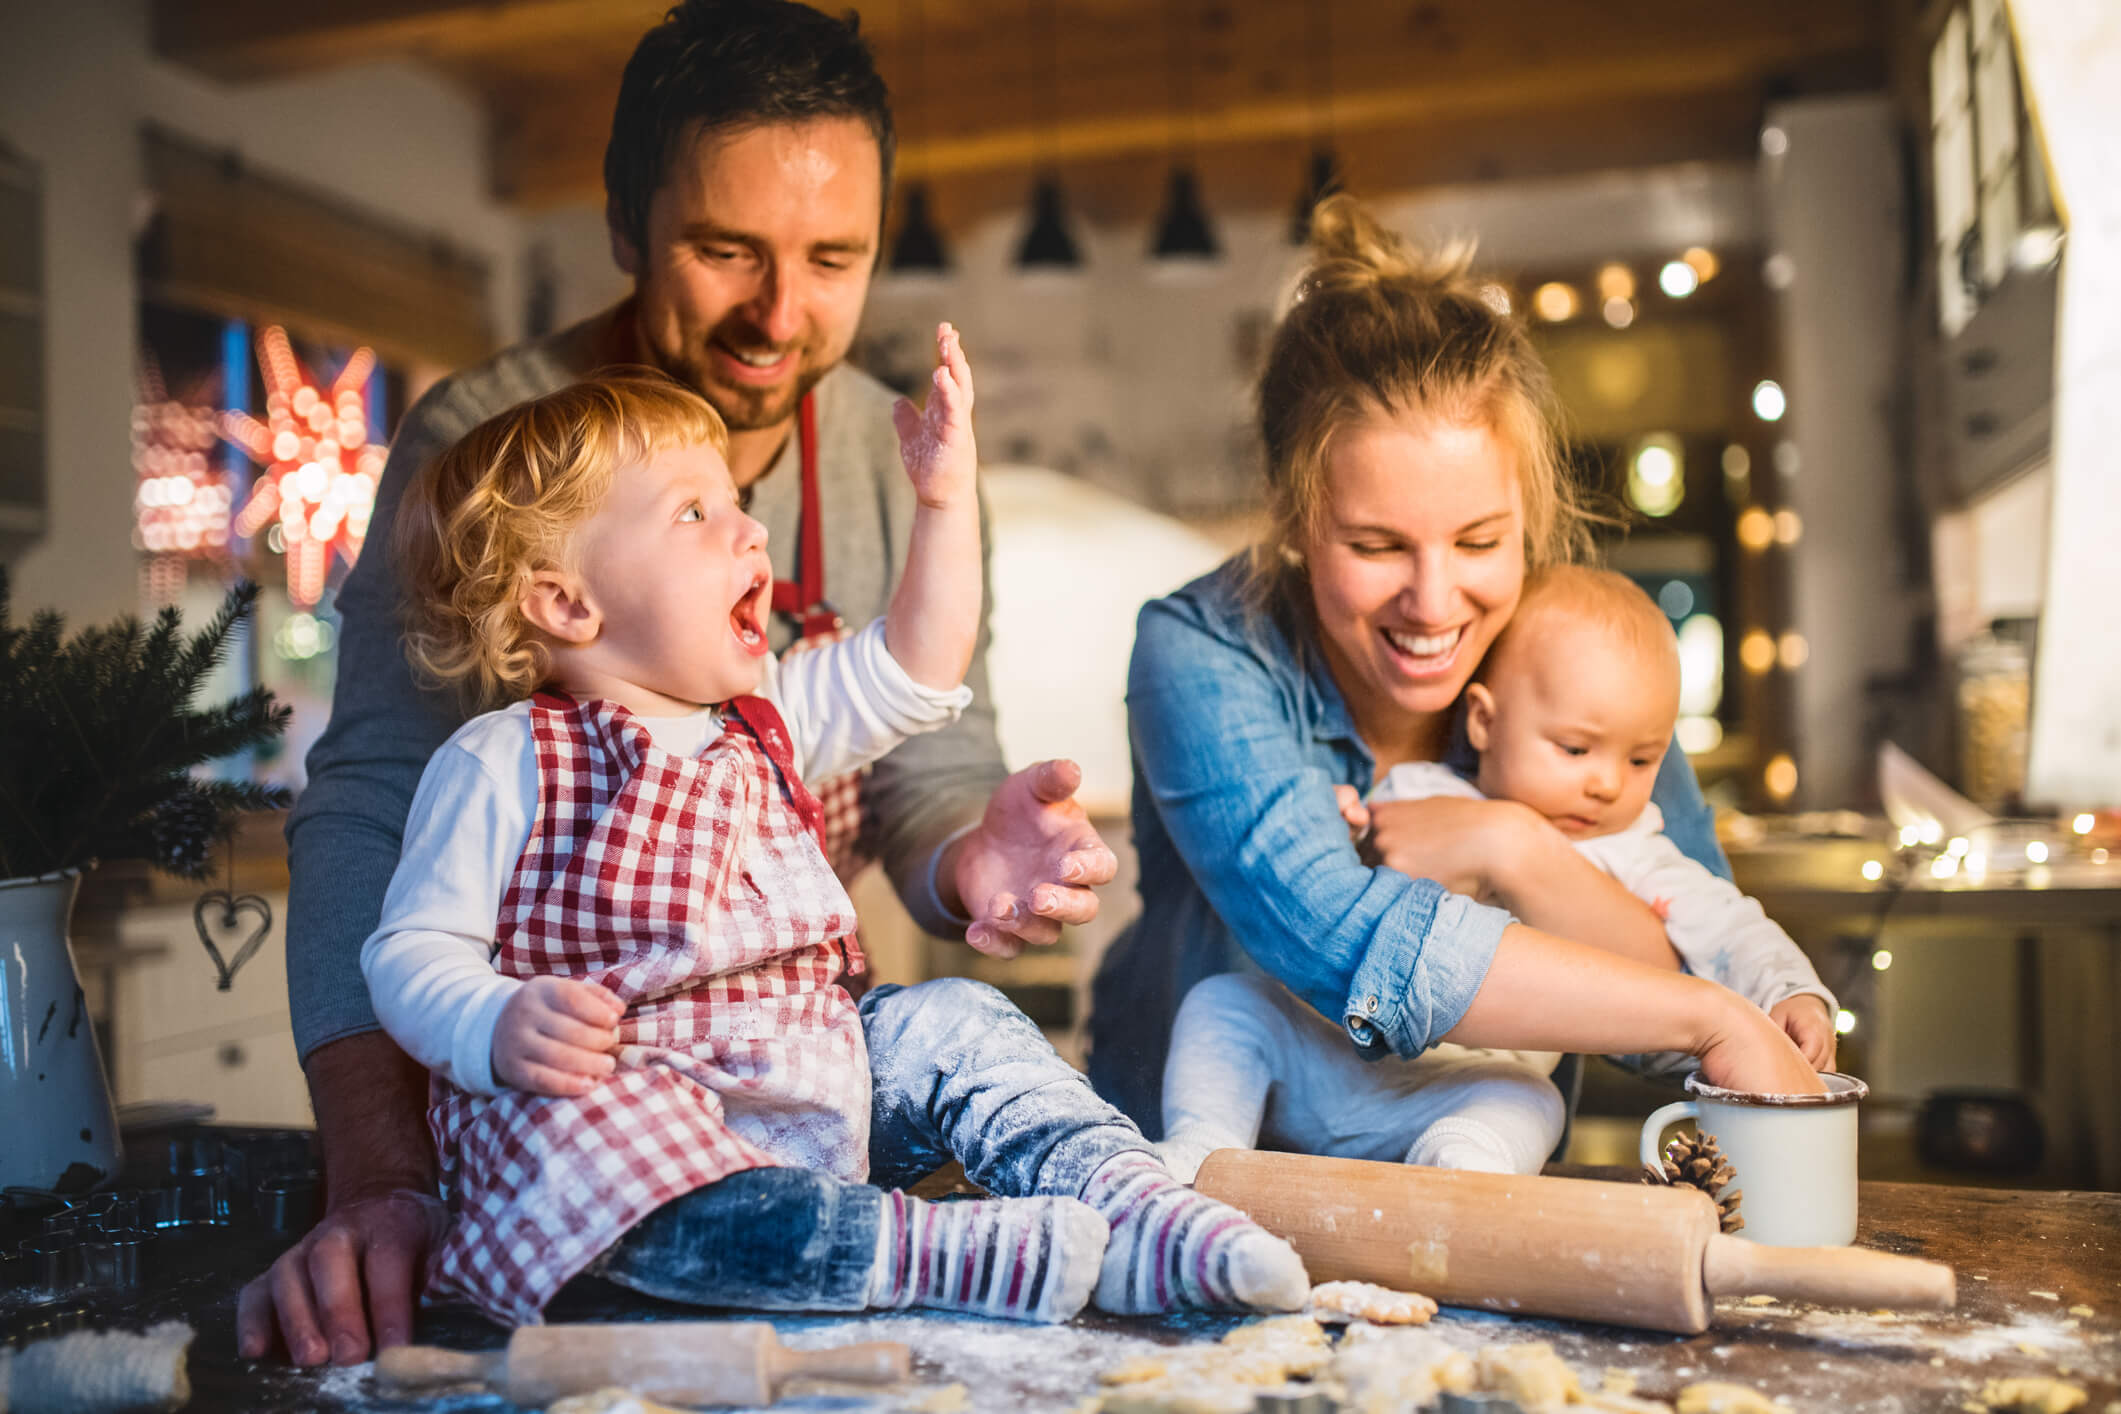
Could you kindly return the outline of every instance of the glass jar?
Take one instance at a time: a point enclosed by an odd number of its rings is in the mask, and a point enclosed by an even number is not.
[[[2017,809],[2025,785],[2030,695],[2030,655],[2024,643],[1988,630],[1963,645],[1956,658],[1961,787],[1966,797],[1985,810],[2000,814]]]

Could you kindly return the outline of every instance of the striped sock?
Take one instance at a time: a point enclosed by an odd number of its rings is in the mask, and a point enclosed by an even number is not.
[[[1183,1307],[1231,1307],[1262,1310],[1296,1310],[1307,1301],[1310,1281],[1294,1249],[1235,1209],[1183,1187],[1148,1151],[1128,1151],[1108,1159],[1093,1174],[1080,1196],[1110,1223],[1111,1233],[1093,1300],[1100,1309],[1118,1314],[1151,1314]]]
[[[1040,1322],[1066,1321],[1083,1309],[1098,1278],[1108,1232],[1104,1219],[1082,1202],[1061,1196],[927,1202],[894,1190],[885,1193],[869,1296],[872,1307],[895,1308],[918,1306]]]

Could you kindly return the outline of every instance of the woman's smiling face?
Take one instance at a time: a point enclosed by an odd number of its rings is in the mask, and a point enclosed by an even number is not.
[[[1522,497],[1512,449],[1483,424],[1456,423],[1416,411],[1376,412],[1335,434],[1327,451],[1323,511],[1304,551],[1311,591],[1329,665],[1365,738],[1379,755],[1393,757],[1410,742],[1433,739],[1439,716],[1451,709],[1518,603],[1526,570]]]

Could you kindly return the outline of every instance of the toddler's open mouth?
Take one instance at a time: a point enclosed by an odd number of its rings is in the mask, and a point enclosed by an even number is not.
[[[755,656],[763,656],[768,650],[766,627],[772,586],[770,573],[761,570],[734,606],[730,615],[733,632],[746,651]]]

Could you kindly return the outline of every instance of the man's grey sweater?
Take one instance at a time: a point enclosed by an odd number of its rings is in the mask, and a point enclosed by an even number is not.
[[[436,384],[405,417],[390,450],[366,546],[337,599],[343,618],[332,719],[308,757],[309,780],[287,826],[291,880],[287,932],[289,990],[296,1044],[304,1060],[320,1044],[378,1028],[358,965],[361,945],[375,927],[395,867],[409,805],[429,756],[465,718],[449,695],[419,689],[402,654],[391,525],[405,486],[417,471],[477,424],[508,408],[577,380],[601,362],[617,310],[544,339],[519,345]],[[915,503],[892,428],[890,391],[860,371],[841,365],[817,384],[818,466],[827,598],[852,628],[884,615],[907,549]],[[1004,775],[986,666],[985,616],[968,676],[973,702],[953,726],[908,740],[876,765],[864,789],[879,854],[902,900],[930,932],[954,931],[934,892],[936,851],[960,828],[975,822]],[[773,465],[751,488],[750,513],[767,527],[775,576],[795,579],[801,499],[799,450],[793,435]],[[791,616],[775,615],[769,632],[774,651],[786,649],[798,630]]]

